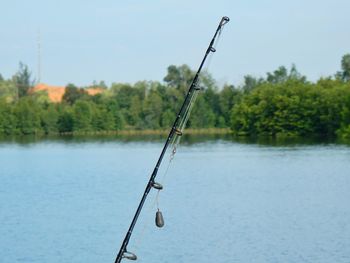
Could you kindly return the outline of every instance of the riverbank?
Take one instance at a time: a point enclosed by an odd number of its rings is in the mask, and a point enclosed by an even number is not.
[[[168,134],[169,130],[131,130],[108,131],[84,132],[54,133],[46,134],[41,133],[26,135],[0,135],[0,142],[6,143],[10,142],[23,143],[31,143],[41,141],[64,141],[99,140],[107,141],[111,140],[134,141],[156,141],[161,140],[162,142]],[[183,140],[188,141],[197,141],[206,138],[214,139],[215,138],[231,137],[232,134],[229,128],[208,128],[206,129],[186,129],[184,132],[184,136]]]

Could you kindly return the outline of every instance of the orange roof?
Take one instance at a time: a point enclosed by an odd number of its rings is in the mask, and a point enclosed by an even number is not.
[[[29,91],[31,92],[46,91],[51,102],[53,102],[58,103],[62,101],[63,96],[65,92],[65,87],[63,86],[50,86],[46,84],[42,83],[40,83],[38,84]],[[87,93],[92,96],[97,94],[102,93],[103,90],[100,88],[88,88],[90,89],[86,89]]]
[[[93,96],[97,94],[99,94],[103,92],[103,89],[99,88],[90,88],[86,89],[86,90],[88,94],[88,95]]]

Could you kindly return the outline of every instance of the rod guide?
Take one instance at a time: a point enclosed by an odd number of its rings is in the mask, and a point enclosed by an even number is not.
[[[137,258],[136,254],[132,253],[133,252],[124,251],[123,256],[122,254],[122,258],[124,258],[130,260],[137,260]]]
[[[163,186],[159,183],[153,181],[152,183],[151,181],[151,186],[156,189],[158,190],[162,190],[163,188]]]

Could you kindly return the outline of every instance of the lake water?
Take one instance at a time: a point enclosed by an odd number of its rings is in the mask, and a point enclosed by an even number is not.
[[[152,190],[135,229],[128,248],[137,254],[140,262],[160,262],[164,263],[191,262],[214,262],[218,263],[245,262],[327,262],[350,263],[350,146],[331,143],[316,144],[300,143],[280,144],[236,142],[229,139],[213,139],[194,141],[189,138],[180,147],[165,179],[159,202],[165,221],[165,226],[159,230],[154,224],[155,211],[154,200],[156,191]],[[114,262],[117,253],[164,142],[156,138],[150,141],[114,138],[24,141],[0,141],[0,263],[24,262],[79,263]],[[161,181],[164,168],[158,176]]]

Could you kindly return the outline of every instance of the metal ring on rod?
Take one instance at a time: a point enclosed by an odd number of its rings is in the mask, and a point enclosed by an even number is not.
[[[162,190],[163,188],[163,186],[159,183],[153,181],[152,183],[151,181],[151,186],[156,189],[158,190]]]

